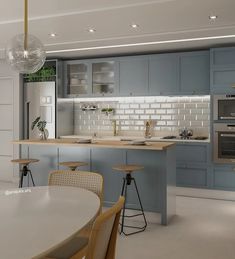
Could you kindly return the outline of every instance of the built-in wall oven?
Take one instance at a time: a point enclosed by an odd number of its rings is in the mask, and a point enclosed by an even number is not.
[[[230,124],[232,123],[227,124],[223,123],[214,123],[214,161],[218,163],[231,163],[235,162],[235,123]]]
[[[235,95],[214,95],[213,98],[213,118],[215,121],[234,120],[235,122]]]

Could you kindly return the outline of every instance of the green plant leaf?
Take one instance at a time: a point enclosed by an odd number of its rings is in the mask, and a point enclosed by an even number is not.
[[[38,117],[32,122],[31,126],[31,130],[33,130],[36,125],[39,121],[40,120],[40,116]]]

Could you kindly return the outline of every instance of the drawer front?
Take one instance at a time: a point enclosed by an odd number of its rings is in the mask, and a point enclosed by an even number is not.
[[[185,163],[183,162],[190,163],[207,163],[208,159],[207,149],[207,145],[191,145],[177,144],[176,149],[177,150],[176,155],[176,159],[177,163]]]
[[[206,188],[208,184],[207,183],[207,169],[205,168],[193,168],[181,167],[177,167],[176,172],[176,180],[177,186],[188,187],[197,187]]]
[[[216,188],[226,190],[235,190],[235,166],[233,167],[218,167],[214,168],[214,188]]]

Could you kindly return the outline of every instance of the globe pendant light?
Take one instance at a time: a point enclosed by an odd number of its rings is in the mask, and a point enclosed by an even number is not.
[[[17,35],[11,39],[6,48],[6,58],[8,62],[12,67],[15,70],[20,73],[28,74],[37,72],[43,65],[45,61],[46,57],[46,53],[43,45],[40,40],[36,37],[32,35],[28,34],[28,0],[24,0],[24,34]]]

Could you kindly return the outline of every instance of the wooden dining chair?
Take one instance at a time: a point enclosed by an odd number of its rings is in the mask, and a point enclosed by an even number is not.
[[[84,171],[59,170],[55,171],[50,172],[48,180],[48,185],[67,186],[78,187],[86,189],[91,191],[95,193],[100,199],[100,207],[99,211],[97,215],[98,215],[102,212],[103,196],[104,189],[103,184],[103,176],[100,174],[92,172]],[[90,235],[93,222],[91,222],[86,226],[79,232],[79,236],[82,237],[89,237]]]
[[[37,257],[37,259],[83,259],[81,258],[90,259],[115,259],[116,248],[116,244],[119,222],[121,211],[124,204],[124,198],[125,197],[121,196],[116,204],[100,215],[96,219],[92,228],[90,237],[85,240],[78,237],[76,237],[70,240],[45,256],[41,257]],[[85,253],[81,253],[81,251],[85,251]]]
[[[70,186],[83,188],[89,190],[93,192],[99,197],[101,202],[101,206],[102,206],[103,198],[103,176],[100,174],[92,172],[84,171],[59,170],[55,171],[50,172],[48,180],[48,185],[66,186]]]

